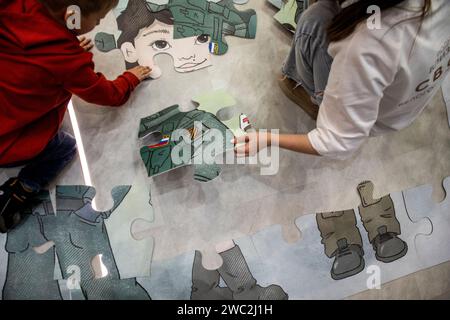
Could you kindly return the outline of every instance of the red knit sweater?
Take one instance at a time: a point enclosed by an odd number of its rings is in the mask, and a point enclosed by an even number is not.
[[[60,127],[72,94],[76,95],[88,102],[101,105],[114,106],[124,105],[131,93],[139,83],[139,79],[130,73],[126,72],[113,81],[109,81],[101,74],[95,72],[91,54],[83,51],[76,36],[52,17],[44,6],[38,0],[0,0],[0,166],[31,159],[39,154],[56,134]]]

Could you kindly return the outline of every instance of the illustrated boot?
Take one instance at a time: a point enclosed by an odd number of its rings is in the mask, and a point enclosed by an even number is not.
[[[33,192],[26,189],[17,178],[9,179],[9,180],[0,187],[0,233],[6,233],[19,225],[24,217],[23,211],[29,207],[31,203],[30,203],[36,194]]]
[[[239,247],[235,246],[234,248],[220,254],[223,260],[223,265],[218,271],[232,293],[233,300],[287,300],[288,296],[281,287],[274,285],[265,288],[258,285],[256,280],[253,276]]]
[[[232,291],[228,288],[223,288],[219,287],[220,279],[220,275],[218,271],[211,271],[204,268],[202,264],[202,257],[200,252],[196,251],[194,260],[192,278],[193,286],[192,284],[191,300],[232,300]]]
[[[365,266],[365,262],[363,257],[364,253],[363,249],[358,245],[348,245],[347,240],[344,238],[337,241],[338,249],[335,255],[335,259],[332,268],[331,273],[331,277],[335,280],[341,280],[355,275],[359,273],[364,270]]]
[[[396,234],[391,232],[387,232],[387,226],[383,226],[378,229],[378,234],[375,238],[372,244],[376,255],[376,259],[380,261],[385,263],[389,263],[397,260],[406,255],[408,248],[407,243],[400,239]]]

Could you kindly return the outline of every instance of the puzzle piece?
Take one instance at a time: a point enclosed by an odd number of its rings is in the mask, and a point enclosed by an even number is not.
[[[211,38],[210,51],[217,55],[222,55],[226,53],[228,49],[228,45],[225,40],[225,36],[229,35],[233,35],[237,37],[252,39],[256,38],[257,22],[256,12],[253,10],[240,11],[236,9],[232,0],[224,0],[217,2],[209,2],[205,0],[186,1],[184,0],[170,0],[168,4],[162,5],[148,1],[148,5],[152,12],[157,12],[168,9],[174,17],[175,29],[174,35],[176,39],[197,36],[207,33]]]
[[[113,254],[110,244],[115,244],[117,235],[124,242],[122,229],[127,231],[130,239],[130,222],[122,220],[123,224],[116,234],[109,238],[104,221],[110,217],[112,213],[140,208],[135,203],[132,207],[124,200],[131,188],[127,186],[113,188],[112,195],[115,203],[111,210],[103,212],[95,212],[91,206],[95,193],[94,188],[82,186],[56,187],[57,214],[54,213],[48,191],[42,193],[39,204],[34,207],[31,215],[20,225],[9,233],[6,248],[9,253],[7,277],[3,291],[3,299],[62,299],[62,292],[71,299],[149,299],[148,294],[136,283],[136,279],[120,279],[115,260],[119,258],[123,262],[124,254],[120,253],[117,258]],[[129,259],[132,254],[139,256],[127,264],[133,264],[144,259],[147,267],[145,275],[149,275],[152,239],[147,240],[139,243],[135,242],[136,247],[144,251],[138,252],[133,248],[126,252]],[[63,281],[57,282],[55,268],[55,251],[58,256],[58,263],[61,268]],[[132,190],[129,201],[139,201]],[[143,215],[138,212],[136,216],[148,218],[151,214]],[[113,220],[111,227],[114,228],[118,220]],[[122,248],[126,251],[126,243],[122,243]],[[148,205],[148,194],[144,203]],[[151,244],[144,248],[141,244]]]
[[[306,11],[309,6],[309,0],[269,0],[267,1],[280,10],[273,18],[280,23],[284,27],[288,30],[294,33],[297,27],[297,22],[301,14]]]
[[[376,260],[374,251],[360,219],[358,219],[357,226],[361,233],[364,251],[365,271],[346,279],[335,281],[330,276],[330,269],[333,261],[324,254],[324,247],[321,243],[321,238],[316,219],[316,214],[299,217],[295,222],[303,236],[300,242],[293,244],[287,244],[283,238],[280,226],[272,226],[254,234],[251,238],[260,257],[260,268],[265,271],[258,275],[262,281],[276,283],[285,289],[291,299],[342,299],[362,291],[368,290],[371,277],[379,275],[380,285],[418,271],[423,268],[420,263],[417,255],[414,250],[410,250],[403,258],[391,263],[382,263]],[[418,223],[412,223],[407,216],[401,192],[391,194],[395,209],[396,215],[400,223],[402,232],[401,237],[412,247],[415,238],[418,233],[426,233],[432,228],[428,221],[423,220]],[[256,265],[249,264],[250,269]]]
[[[58,186],[56,192],[57,216],[49,215],[43,217],[44,231],[47,238],[54,241],[63,277],[67,280],[73,279],[73,272],[77,270],[78,280],[86,299],[149,299],[147,293],[137,284],[135,279],[121,280],[110,245],[104,222],[120,205],[130,190],[130,186],[124,186],[113,188],[112,195],[115,204],[111,210],[104,212],[97,212],[93,210],[91,205],[95,194],[95,188],[83,186]],[[102,265],[106,268],[107,276],[97,279],[93,273],[92,266],[93,258],[102,255]]]
[[[281,287],[273,284],[266,287],[259,285],[256,278],[252,274],[250,269],[241,249],[238,245],[234,244],[231,248],[220,253],[220,257],[223,262],[218,268],[212,270],[204,268],[205,262],[205,256],[201,253],[196,251],[193,268],[193,288],[191,300],[206,300],[204,299],[218,300],[287,300],[288,296]],[[225,288],[219,286],[220,277],[226,286]]]
[[[245,298],[251,300],[263,300],[268,299],[273,300],[286,299],[287,295],[282,288],[277,285],[260,280],[259,276],[264,273],[260,267],[259,258],[249,238],[241,239],[225,252],[221,253],[225,264],[216,270],[206,270],[203,265],[204,256],[199,251],[189,252],[173,259],[155,262],[152,267],[152,273],[151,278],[139,279],[139,283],[145,287],[157,300],[175,299],[180,300],[237,300]]]
[[[172,57],[174,65],[176,71],[182,73],[190,72],[209,67],[212,65],[209,49],[209,36],[202,34],[184,38],[174,39],[174,29],[173,20],[169,11],[151,12],[149,9],[145,0],[122,0],[115,11],[118,27],[121,33],[116,39],[115,35],[103,32],[97,33],[95,37],[95,43],[98,50],[102,52],[109,52],[116,49],[121,50],[127,65],[127,69],[137,65],[148,66],[152,69],[151,78],[156,79],[162,76],[162,71],[155,61],[155,57],[162,54],[168,55]]]
[[[224,91],[219,90],[217,91],[197,96],[192,100],[200,106],[196,110],[202,110],[210,113],[214,115],[219,116],[220,112],[236,105],[236,100],[230,95]],[[230,129],[234,136],[237,137],[245,136],[247,131],[251,128],[250,122],[248,118],[245,114],[241,114],[238,116],[231,116],[229,120],[223,120],[219,117],[222,123]],[[229,148],[232,149],[231,145]]]
[[[113,214],[105,221],[105,225],[108,232],[108,236],[121,279],[141,277],[146,277],[150,276],[150,272],[154,243],[152,238],[147,238],[137,242],[131,235],[131,227],[133,222],[137,219],[144,219],[151,222],[154,217],[152,205],[149,201],[149,188],[144,177],[138,176],[126,198],[122,202],[115,210]]]
[[[298,15],[302,12],[302,8],[299,8],[296,0],[290,0],[286,3],[283,3],[283,4],[280,10],[273,18],[277,21],[284,27],[288,30],[294,33],[297,27],[297,21]]]
[[[414,243],[416,251],[420,258],[422,268],[430,267],[450,260],[450,197],[447,197],[450,190],[450,176],[444,180],[444,187],[447,193],[447,196],[443,202],[439,203],[435,203],[432,199],[432,186],[426,185],[404,191],[404,197],[410,218],[413,222],[426,219],[431,221],[432,226],[432,232],[417,235]]]
[[[155,176],[185,166],[194,164],[195,168],[194,176],[197,181],[208,182],[219,176],[221,169],[216,163],[215,158],[234,148],[232,137],[243,135],[249,127],[248,118],[243,114],[224,122],[220,121],[216,116],[220,111],[235,104],[235,100],[228,94],[222,91],[218,91],[209,94],[198,96],[193,100],[201,105],[195,110],[187,112],[180,112],[178,104],[151,116],[141,120],[139,138],[144,140],[144,145],[141,149],[141,155],[149,176]],[[180,156],[175,160],[174,155]]]

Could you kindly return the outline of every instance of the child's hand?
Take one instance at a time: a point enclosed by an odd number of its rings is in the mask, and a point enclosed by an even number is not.
[[[90,51],[94,46],[91,39],[88,39],[84,36],[79,39],[80,41],[80,46],[86,51]]]
[[[133,74],[141,81],[142,81],[150,77],[152,70],[150,67],[138,66],[127,71]]]

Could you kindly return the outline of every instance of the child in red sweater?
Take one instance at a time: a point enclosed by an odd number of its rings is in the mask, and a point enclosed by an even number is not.
[[[113,81],[109,81],[101,74],[95,73],[91,53],[86,52],[92,48],[90,40],[82,39],[81,43],[77,36],[91,31],[119,1],[116,0],[0,0],[0,77],[0,167],[24,166],[17,178],[13,178],[0,187],[0,232],[7,232],[20,223],[23,211],[38,192],[52,181],[74,157],[76,153],[76,143],[73,137],[59,129],[73,93],[88,102],[108,106],[121,106],[127,101],[131,93],[152,71],[147,67],[136,67],[126,72]],[[75,21],[78,10],[73,10],[73,5],[78,6],[80,14],[80,28],[72,30],[70,22]]]

